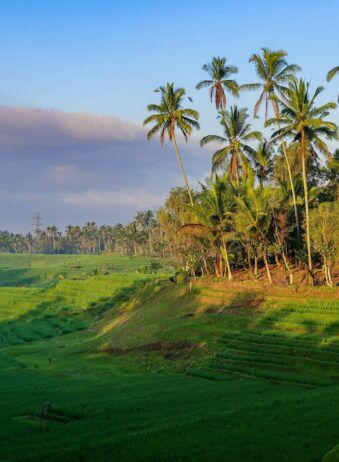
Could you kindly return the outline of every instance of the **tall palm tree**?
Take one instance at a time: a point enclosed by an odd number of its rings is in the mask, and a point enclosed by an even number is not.
[[[260,89],[260,95],[254,107],[254,117],[257,117],[261,106],[265,101],[265,121],[268,117],[268,108],[270,102],[273,109],[275,117],[279,118],[279,110],[278,99],[283,99],[287,89],[286,85],[296,72],[300,70],[299,66],[295,64],[288,64],[286,60],[287,53],[283,50],[273,51],[267,48],[261,48],[262,54],[253,54],[248,61],[254,64],[257,75],[261,81],[260,83],[248,84],[242,85],[240,89],[249,90]],[[283,141],[282,146],[288,172],[294,207],[296,226],[299,234],[299,221],[297,207],[297,202],[291,168],[285,143]]]
[[[211,62],[203,65],[202,69],[208,73],[211,79],[201,81],[196,86],[197,90],[208,87],[210,88],[210,93],[211,103],[214,99],[217,111],[226,109],[226,91],[228,91],[235,96],[237,96],[239,92],[239,87],[236,81],[228,78],[232,75],[238,73],[238,67],[231,65],[226,65],[227,59],[223,57],[213,57]]]
[[[243,108],[239,109],[236,105],[231,107],[229,111],[220,111],[220,123],[223,128],[224,136],[214,135],[207,135],[201,139],[201,146],[214,142],[223,144],[223,147],[215,152],[212,159],[212,172],[221,167],[227,160],[230,156],[229,172],[230,178],[238,183],[239,177],[239,170],[241,166],[242,173],[245,173],[249,162],[246,155],[254,155],[254,149],[248,143],[254,140],[261,140],[262,136],[259,131],[252,131],[251,126],[247,121],[248,119],[247,109]]]
[[[327,74],[327,80],[328,82],[332,80],[334,76],[337,76],[335,75],[339,74],[339,66],[335,66],[334,68],[330,70]]]
[[[322,138],[333,139],[337,138],[337,127],[334,123],[324,120],[329,114],[329,110],[337,108],[335,102],[330,102],[317,107],[315,103],[318,96],[323,90],[323,87],[318,87],[311,97],[309,90],[309,84],[302,80],[295,79],[290,82],[288,91],[286,94],[286,101],[279,101],[282,108],[280,117],[270,119],[266,123],[267,126],[274,125],[279,128],[272,134],[272,139],[291,139],[299,144],[299,153],[301,160],[304,192],[306,240],[309,272],[312,273],[311,240],[309,222],[309,206],[307,176],[307,160],[309,154],[317,155],[320,152],[330,156],[330,151],[326,143]]]
[[[183,179],[189,195],[191,205],[193,205],[193,200],[191,190],[185,172],[182,159],[177,144],[175,132],[177,128],[181,132],[187,142],[188,137],[192,132],[194,128],[199,129],[200,127],[198,122],[199,116],[198,112],[192,109],[182,107],[183,101],[186,93],[183,88],[175,88],[173,83],[167,83],[166,86],[162,86],[155,90],[161,94],[160,104],[151,104],[147,106],[147,110],[154,113],[144,120],[143,125],[154,123],[154,125],[148,133],[146,137],[150,140],[160,131],[160,140],[162,147],[167,135],[174,147],[176,153]]]
[[[240,89],[247,90],[255,90],[260,89],[261,91],[259,98],[256,103],[254,109],[254,117],[257,117],[261,106],[265,101],[265,121],[268,117],[268,113],[269,103],[271,103],[276,116],[276,112],[278,109],[277,100],[278,98],[283,99],[284,95],[287,90],[286,84],[293,78],[296,72],[300,71],[300,67],[295,64],[288,64],[286,60],[287,52],[280,50],[274,51],[264,47],[261,54],[253,54],[248,61],[254,64],[256,73],[261,82],[249,84],[241,85]]]

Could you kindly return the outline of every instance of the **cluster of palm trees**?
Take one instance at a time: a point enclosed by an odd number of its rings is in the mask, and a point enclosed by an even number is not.
[[[7,231],[0,231],[0,252],[27,253],[54,253],[95,254],[112,253],[122,255],[156,257],[164,256],[165,249],[162,243],[161,234],[155,214],[152,210],[138,211],[133,220],[125,225],[119,223],[113,226],[107,225],[97,226],[96,222],[87,222],[82,226],[68,225],[63,233],[55,226],[49,226],[37,232],[24,235],[17,233],[11,233]]]
[[[222,265],[224,261],[227,275],[232,278],[230,259],[227,253],[227,246],[230,241],[235,248],[241,242],[247,258],[249,268],[256,267],[259,254],[266,268],[268,277],[271,282],[269,261],[282,259],[292,281],[291,260],[300,262],[300,255],[304,248],[310,282],[313,280],[313,260],[318,257],[317,246],[312,243],[312,231],[310,227],[310,215],[328,193],[329,184],[324,180],[324,167],[318,163],[319,156],[324,154],[329,163],[334,158],[327,141],[338,140],[338,130],[336,124],[328,118],[337,105],[333,102],[317,103],[324,87],[319,87],[312,91],[308,82],[297,76],[300,66],[287,63],[287,54],[284,50],[273,51],[264,47],[260,52],[251,56],[249,60],[254,66],[259,82],[240,85],[233,77],[238,71],[237,67],[228,64],[225,58],[214,57],[211,62],[202,66],[210,78],[197,83],[196,89],[208,88],[211,100],[215,105],[223,134],[207,135],[201,139],[201,147],[208,144],[219,145],[212,157],[212,176],[199,193],[192,192],[189,186],[178,147],[176,134],[181,133],[186,141],[195,129],[199,129],[199,115],[197,111],[184,107],[185,89],[175,87],[172,83],[157,89],[160,94],[160,104],[150,104],[147,109],[153,114],[145,119],[144,124],[154,124],[148,134],[149,140],[159,133],[162,145],[166,137],[173,143],[188,195],[190,210],[185,223],[181,223],[178,229],[179,233],[193,236],[198,246],[210,235],[209,247],[216,249],[214,272],[219,275],[223,274]],[[243,91],[259,91],[259,96],[253,110],[253,117],[257,118],[264,105],[264,126],[272,129],[269,139],[265,139],[261,132],[252,128],[247,109],[234,105],[228,108],[227,93],[237,98]],[[337,193],[336,184],[332,181],[330,194],[332,202],[336,200]],[[331,80],[339,71],[338,65],[328,73],[327,79]],[[206,255],[202,255],[204,263],[206,271]],[[279,175],[285,178],[285,182],[279,181]]]

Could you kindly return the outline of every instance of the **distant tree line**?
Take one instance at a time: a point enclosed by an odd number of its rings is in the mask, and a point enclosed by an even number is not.
[[[38,232],[24,234],[12,233],[5,231],[0,231],[0,252],[21,253],[71,254],[114,254],[134,256],[157,257],[166,257],[165,246],[162,237],[162,233],[156,215],[152,210],[138,212],[130,223],[125,225],[121,224],[97,226],[96,222],[89,222],[82,226],[68,225],[63,233],[55,226],[49,226]]]

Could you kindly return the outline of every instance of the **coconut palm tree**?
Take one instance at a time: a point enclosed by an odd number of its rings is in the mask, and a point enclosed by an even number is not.
[[[248,118],[247,109],[243,108],[239,109],[236,105],[231,107],[229,111],[220,111],[220,123],[223,128],[224,136],[214,135],[208,135],[202,138],[201,142],[201,146],[214,142],[223,144],[223,147],[215,152],[212,159],[212,172],[223,166],[230,156],[229,171],[229,175],[232,180],[239,181],[239,170],[241,166],[242,173],[245,173],[249,165],[248,155],[254,155],[254,149],[248,143],[254,140],[261,140],[262,134],[258,131],[252,131],[251,126],[248,122]]]
[[[279,98],[284,99],[284,95],[287,89],[286,85],[296,72],[300,70],[299,66],[295,64],[288,64],[286,60],[287,53],[283,50],[273,51],[267,48],[261,48],[262,54],[253,54],[248,61],[254,64],[256,73],[261,81],[260,83],[248,84],[242,85],[240,89],[249,90],[260,89],[260,95],[254,107],[254,117],[257,117],[261,106],[265,101],[265,121],[268,117],[268,112],[270,102],[276,118],[279,117],[279,107],[278,102]],[[299,221],[297,207],[297,202],[290,163],[285,143],[283,141],[282,146],[288,172],[294,207],[296,226],[299,234]]]
[[[271,187],[259,186],[255,187],[253,179],[251,179],[244,184],[240,195],[235,197],[237,208],[234,217],[235,227],[239,234],[243,236],[244,243],[249,240],[253,242],[259,253],[263,258],[269,283],[272,283],[272,279],[268,261],[268,255],[272,237],[271,225],[275,200],[274,191]]]
[[[216,110],[226,110],[226,91],[228,91],[235,96],[238,96],[239,91],[239,87],[236,81],[229,79],[230,75],[238,73],[238,67],[231,65],[226,65],[227,59],[223,57],[213,57],[211,62],[203,65],[202,69],[208,73],[211,79],[201,81],[196,85],[196,89],[210,88],[210,94],[211,102],[215,101]]]
[[[336,66],[327,73],[327,80],[328,82],[332,80],[334,76],[337,76],[335,75],[339,74],[339,66]]]
[[[288,92],[286,94],[286,101],[281,100],[279,104],[282,108],[280,116],[266,121],[267,126],[275,125],[279,128],[272,135],[272,139],[291,139],[299,145],[299,153],[301,160],[304,192],[305,212],[306,243],[307,249],[308,267],[311,275],[312,271],[311,240],[309,221],[309,206],[307,176],[307,159],[310,154],[316,156],[319,151],[329,156],[331,155],[329,148],[323,138],[334,139],[337,137],[337,126],[332,122],[324,120],[329,114],[329,110],[337,108],[335,102],[330,102],[317,107],[315,101],[324,88],[319,86],[311,97],[308,84],[303,79],[290,81]]]
[[[268,180],[273,168],[272,151],[269,146],[266,140],[261,142],[251,156],[254,164],[254,168],[260,185],[264,184],[265,180]]]
[[[189,208],[196,219],[196,223],[187,223],[179,228],[180,233],[194,236],[198,238],[208,238],[215,250],[215,272],[216,276],[221,277],[224,273],[222,259],[223,258],[225,262],[225,273],[227,273],[229,281],[233,279],[231,270],[227,245],[235,236],[232,227],[232,219],[234,204],[234,197],[231,189],[227,187],[227,183],[224,178],[220,178],[216,175],[214,179],[207,185],[202,185],[202,190],[197,198],[195,206]]]
[[[182,107],[183,101],[186,94],[184,88],[175,88],[173,83],[167,83],[166,86],[161,86],[154,91],[161,94],[160,104],[151,104],[147,106],[147,110],[155,113],[144,119],[143,126],[153,122],[154,125],[148,133],[146,138],[151,139],[160,131],[160,141],[162,146],[167,136],[172,143],[176,153],[183,179],[189,195],[191,205],[193,205],[193,200],[191,191],[184,168],[182,158],[179,151],[176,139],[176,130],[179,130],[187,141],[194,128],[200,129],[198,121],[199,117],[198,112],[192,109]]]

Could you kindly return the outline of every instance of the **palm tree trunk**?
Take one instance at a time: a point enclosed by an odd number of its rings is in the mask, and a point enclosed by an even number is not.
[[[328,264],[327,269],[327,274],[330,288],[331,287],[333,287],[333,283],[331,273],[330,267]]]
[[[258,274],[258,258],[255,254],[254,259],[254,277],[257,278]]]
[[[206,257],[204,256],[202,256],[202,259],[204,268],[206,275],[209,273],[207,264]]]
[[[185,172],[181,156],[179,152],[177,144],[175,135],[174,135],[172,140],[176,153],[179,164],[184,182],[186,186],[187,191],[189,196],[191,205],[193,206],[193,200],[191,191]]]
[[[229,261],[227,247],[225,242],[223,239],[222,244],[223,242],[223,248],[224,252],[225,260],[228,276],[228,280],[231,281],[233,278],[231,271],[231,269]]]
[[[267,259],[266,250],[263,250],[263,257],[266,269],[268,279],[270,283],[271,284],[272,284],[272,280],[270,270]]]
[[[298,214],[296,197],[294,185],[291,170],[291,168],[287,153],[286,146],[285,142],[282,142],[283,151],[287,167],[289,178],[291,189],[293,201],[294,210],[297,232],[298,236],[300,233],[300,228]]]
[[[215,273],[216,277],[222,277],[222,261],[221,254],[219,248],[218,249],[216,253],[215,262]]]
[[[289,283],[292,285],[294,282],[293,274],[291,270],[286,256],[284,252],[285,251],[282,251],[282,255],[285,266],[286,269],[289,277]]]
[[[305,135],[302,131],[301,146],[302,169],[303,183],[304,188],[305,210],[305,214],[306,236],[307,251],[308,261],[308,268],[310,273],[312,272],[312,268],[311,245],[310,238],[309,215],[308,192],[307,180],[306,163]]]
[[[251,258],[250,249],[247,245],[247,254],[248,268],[251,276],[253,276],[252,271]]]
[[[284,141],[282,141],[282,147],[287,167],[288,173],[291,189],[293,201],[294,211],[297,230],[297,233],[299,236],[300,232],[300,228],[298,214],[296,197],[291,168],[287,153],[286,145]],[[277,104],[275,100],[275,103],[273,104],[274,108],[275,115],[277,119],[280,117],[280,112]],[[278,127],[280,128],[280,123],[278,123]]]
[[[324,263],[323,268],[327,285],[330,287],[333,287],[333,283],[330,271],[330,264],[328,264],[328,261],[326,257],[324,259]]]

